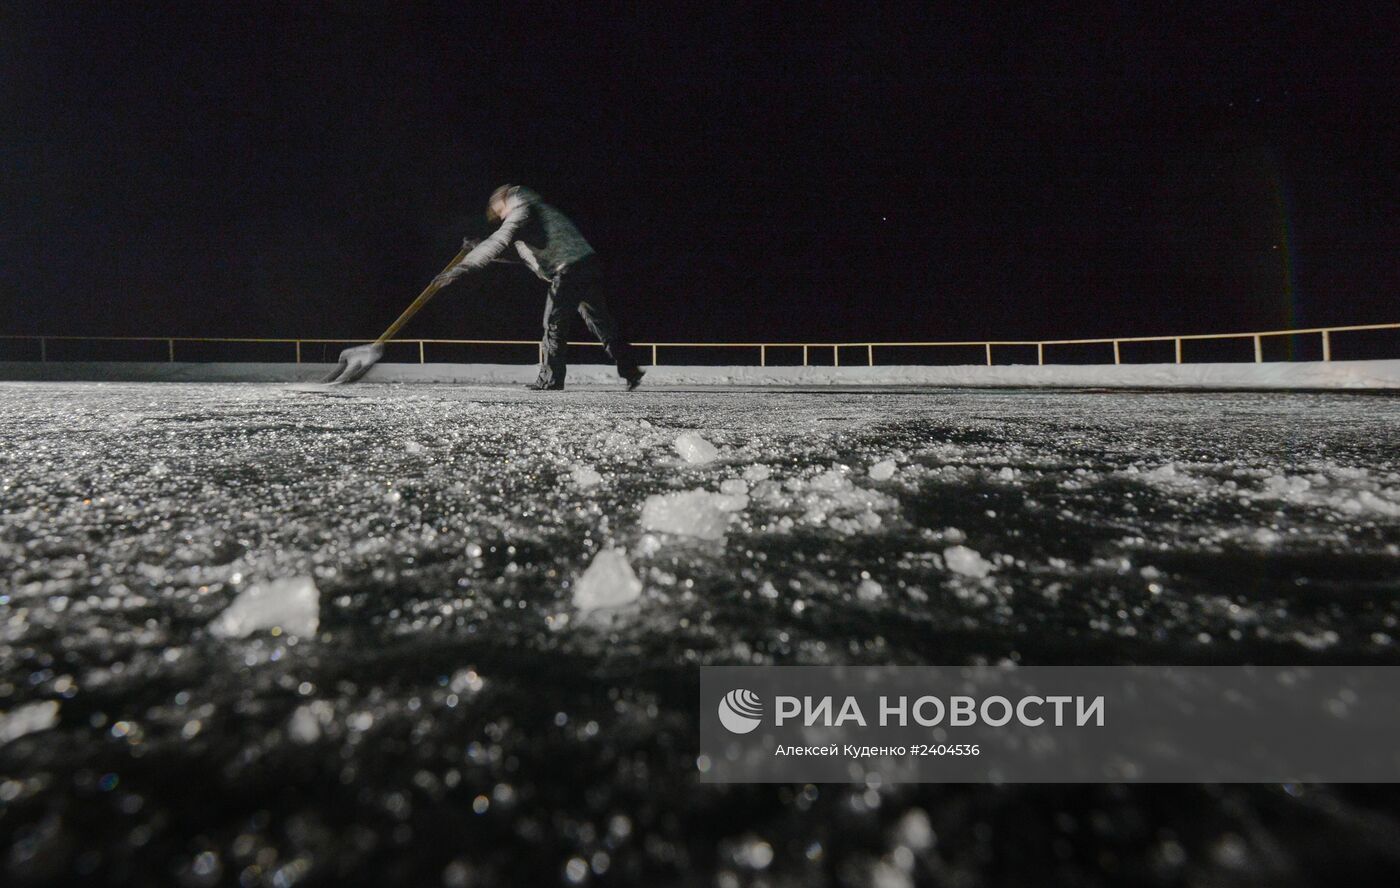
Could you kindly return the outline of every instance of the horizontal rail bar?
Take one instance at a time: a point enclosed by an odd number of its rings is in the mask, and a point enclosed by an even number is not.
[[[1400,330],[1400,322],[1393,323],[1350,325],[1223,333],[1033,340],[889,341],[809,342],[736,341],[718,342],[647,341],[634,343],[637,347],[650,348],[787,348],[864,348],[869,356],[875,347],[943,348],[954,347],[974,347],[981,348],[1009,346],[1035,347],[1041,355],[1045,346],[1162,342],[1180,343],[1186,340],[1253,339],[1257,344],[1263,337],[1272,337],[1321,334],[1326,350],[1330,352],[1330,335],[1334,333],[1385,330]],[[343,344],[373,341],[368,337],[312,338],[292,337],[202,337],[0,334],[0,340],[38,341],[42,348],[54,341],[151,342],[166,343],[168,347],[175,343],[223,343],[312,345],[317,344]],[[466,339],[422,338],[418,339],[397,339],[392,342],[421,347],[425,344],[526,346],[539,345],[537,339]],[[589,341],[570,341],[571,346],[601,347],[601,343]]]

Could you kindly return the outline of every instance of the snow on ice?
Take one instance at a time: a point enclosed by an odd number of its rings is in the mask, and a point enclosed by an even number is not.
[[[215,636],[229,638],[246,637],[257,631],[277,628],[288,634],[301,637],[315,636],[319,623],[319,592],[312,577],[298,576],[252,585],[239,594],[232,604],[210,624],[210,632]]]

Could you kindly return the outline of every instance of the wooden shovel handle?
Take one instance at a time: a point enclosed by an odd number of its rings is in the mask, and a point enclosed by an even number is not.
[[[420,309],[429,302],[440,288],[435,277],[420,294],[403,312],[376,341],[376,344],[382,345],[394,337],[399,331]],[[461,262],[470,250],[464,246],[446,267],[444,271],[451,269]]]

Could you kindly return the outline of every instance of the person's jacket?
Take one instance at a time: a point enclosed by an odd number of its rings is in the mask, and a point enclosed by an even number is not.
[[[540,277],[548,281],[552,280],[561,269],[594,253],[593,249],[564,214],[541,199],[539,194],[528,188],[517,186],[508,191],[506,200],[507,212],[498,230],[474,247],[457,267],[463,270],[482,268],[499,257],[513,243],[522,260]]]

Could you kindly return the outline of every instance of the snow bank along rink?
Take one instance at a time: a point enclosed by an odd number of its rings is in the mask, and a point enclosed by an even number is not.
[[[1400,390],[1400,360],[1368,360],[1364,361],[1092,365],[822,366],[647,366],[647,388],[672,386],[901,386],[1310,390]],[[43,381],[315,382],[334,370],[334,364],[137,362],[0,362],[0,380]],[[365,380],[372,383],[522,384],[533,381],[538,371],[534,365],[512,364],[380,363],[370,370]],[[612,366],[579,363],[569,368],[570,385],[617,385],[617,378]]]
[[[1137,884],[1304,882],[1394,864],[1393,824],[1369,805],[1394,793],[1378,787],[888,786],[875,774],[852,786],[699,785],[694,695],[699,664],[1395,662],[1400,595],[1400,401],[1387,395],[989,392],[523,392],[473,387],[2,383],[0,403],[0,864],[9,883],[78,874],[156,884],[290,884],[355,877],[408,884],[936,884],[981,885],[1070,881],[1111,864]]]

